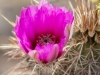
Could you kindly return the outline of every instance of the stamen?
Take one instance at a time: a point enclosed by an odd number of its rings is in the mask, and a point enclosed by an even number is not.
[[[39,38],[35,39],[37,40],[35,41],[41,45],[45,45],[45,44],[49,43],[53,44],[51,43],[56,43],[56,37],[54,35],[50,35],[50,34],[45,35],[41,34],[43,35],[37,37]]]

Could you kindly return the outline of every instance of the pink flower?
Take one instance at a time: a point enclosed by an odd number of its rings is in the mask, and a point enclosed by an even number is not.
[[[66,10],[66,8],[64,7],[59,8],[55,6],[53,7],[51,4],[44,0],[40,0],[42,1],[37,5],[36,6],[34,5],[28,6],[28,8],[22,8],[20,16],[16,18],[16,25],[14,29],[15,32],[18,39],[18,43],[19,45],[25,53],[29,55],[30,57],[34,59],[38,62],[43,63],[47,63],[51,62],[56,59],[60,57],[63,53],[64,52],[63,48],[67,42],[69,38],[70,33],[70,29],[74,18],[73,16],[73,12]]]

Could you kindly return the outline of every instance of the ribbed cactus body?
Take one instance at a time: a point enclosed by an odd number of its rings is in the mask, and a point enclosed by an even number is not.
[[[100,14],[98,13],[98,9],[95,8],[97,7],[88,0],[86,2],[82,0],[77,0],[77,4],[78,4],[76,9],[75,10],[75,17],[74,28],[74,32],[72,38],[69,42],[70,48],[70,50],[66,56],[67,60],[73,60],[69,62],[69,66],[71,66],[67,68],[67,72],[71,75],[100,75]]]

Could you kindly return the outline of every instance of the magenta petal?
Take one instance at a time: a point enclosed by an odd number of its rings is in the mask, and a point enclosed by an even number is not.
[[[28,7],[25,13],[25,15],[28,19],[29,16],[31,19],[34,19],[35,16],[38,11],[38,7],[33,5],[32,5]]]
[[[40,35],[44,33],[45,29],[45,25],[44,27],[45,23],[44,25],[46,19],[46,15],[45,14],[47,11],[47,9],[43,8],[45,9],[41,8],[37,13],[35,16],[34,25],[35,23],[34,28],[36,29],[34,29],[36,33],[36,34]],[[41,28],[41,29],[40,30],[40,28]]]
[[[39,56],[40,60],[44,63],[47,63],[52,61],[58,57],[59,51],[59,46],[56,44],[46,44],[48,45],[41,46],[37,45],[35,49],[35,51],[36,49],[39,54]]]
[[[22,50],[26,53],[27,53],[33,49],[33,48],[30,42],[25,35],[21,36],[24,37],[22,40],[18,38],[18,43]]]
[[[57,58],[61,57],[63,54],[64,53],[63,48],[66,44],[67,41],[69,41],[65,38],[67,37],[63,37],[63,39],[62,37],[59,43],[58,42],[59,48],[59,53]]]
[[[22,51],[23,49],[25,53],[27,53],[34,48],[32,46],[30,42],[30,40],[29,42],[25,36],[22,36],[25,38],[22,40],[19,39],[19,41],[18,39],[19,45],[22,49]]]
[[[39,3],[38,8],[40,9],[44,4],[49,3],[45,0],[41,0]]]
[[[35,36],[32,24],[31,26],[29,26],[32,22],[30,18],[21,18],[20,21],[20,27],[23,33],[25,33],[25,34],[28,39],[29,40],[33,42],[35,40]]]
[[[66,25],[64,32],[64,33],[66,37],[67,42],[68,41],[70,34],[70,25]]]
[[[59,7],[63,10],[62,11],[66,13],[67,12],[69,11],[65,8],[67,7]]]
[[[20,17],[23,18],[25,17],[26,8],[23,7],[20,14]]]
[[[19,25],[19,23],[20,17],[16,16],[16,24]]]
[[[18,17],[16,17],[16,26],[14,28],[15,33],[17,37],[21,40],[23,39],[22,35],[23,37],[23,30],[21,28],[19,22],[20,24],[20,18]]]
[[[28,54],[31,58],[36,60],[37,62],[41,63],[40,58],[39,60],[39,56],[37,50],[33,50],[28,53]]]
[[[31,5],[27,7],[29,8],[22,8],[20,15],[20,17],[17,17],[16,20],[16,26],[14,28],[15,33],[18,40],[19,45],[23,51],[38,62],[43,63],[47,63],[51,62],[60,57],[64,53],[63,48],[67,42],[69,38],[73,20],[74,20],[73,14],[74,13],[65,9],[67,8],[63,7],[59,7],[61,8],[54,6],[54,7],[46,0],[41,0],[39,4],[37,5]]]
[[[69,24],[73,24],[72,23],[74,19],[73,14],[73,12],[69,11],[70,12],[66,12],[66,17],[65,21]]]
[[[58,57],[59,52],[59,48],[58,44],[54,44],[54,45],[52,49],[49,53],[46,60],[48,61],[46,62],[50,62],[54,60]]]
[[[29,52],[25,45],[23,43],[19,42],[19,45],[25,53],[28,53]]]
[[[59,13],[57,16],[57,20],[55,21],[57,21],[55,29],[55,31],[54,31],[57,37],[62,37],[64,28],[65,28],[66,24],[64,21],[65,21],[65,14],[63,13]]]

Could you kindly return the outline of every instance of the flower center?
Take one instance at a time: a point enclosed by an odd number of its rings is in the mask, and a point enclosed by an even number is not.
[[[55,44],[53,43],[58,43],[60,41],[53,35],[48,34],[46,35],[42,35],[37,37],[36,42],[41,45],[46,45],[48,43],[53,44],[51,43]]]

